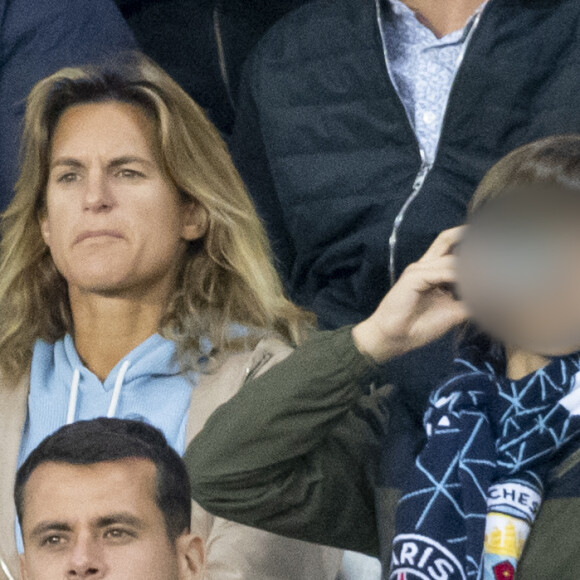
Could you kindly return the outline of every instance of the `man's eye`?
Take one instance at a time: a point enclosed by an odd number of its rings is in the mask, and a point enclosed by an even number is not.
[[[113,540],[124,540],[130,538],[134,536],[134,534],[127,530],[119,528],[111,528],[113,529],[106,530],[104,534],[105,538]]]
[[[53,547],[61,546],[64,542],[66,540],[62,536],[53,534],[42,539],[41,544],[42,546]]]

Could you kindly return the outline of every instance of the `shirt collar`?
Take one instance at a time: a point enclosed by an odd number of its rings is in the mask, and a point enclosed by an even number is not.
[[[468,20],[463,28],[452,32],[440,38],[438,38],[426,27],[418,21],[413,11],[401,0],[387,0],[390,7],[391,17],[397,24],[404,28],[415,27],[420,26],[426,30],[432,38],[434,43],[444,45],[448,44],[461,43],[466,39],[476,18],[483,10],[489,0],[483,0]]]

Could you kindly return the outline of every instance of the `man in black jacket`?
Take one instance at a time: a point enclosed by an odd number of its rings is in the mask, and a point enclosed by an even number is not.
[[[406,266],[417,259],[440,231],[461,223],[474,188],[492,163],[517,146],[545,135],[580,132],[580,4],[575,0],[449,0],[437,3],[420,0],[314,0],[283,18],[264,37],[246,64],[232,148],[239,168],[266,223],[290,294],[296,301],[316,312],[324,329],[357,322],[369,315]],[[416,391],[417,400],[444,376],[452,345],[447,340],[392,363],[388,377]]]
[[[273,23],[291,9],[303,4],[307,0],[115,0],[143,52],[152,58],[170,74],[206,112],[223,135],[227,137],[231,134],[242,64],[253,46]]]

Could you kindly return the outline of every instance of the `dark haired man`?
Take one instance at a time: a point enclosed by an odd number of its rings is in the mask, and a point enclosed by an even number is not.
[[[17,511],[21,523],[25,550],[21,558],[21,572],[24,580],[85,579],[202,580],[204,568],[204,548],[201,538],[190,532],[191,505],[189,480],[182,461],[158,430],[142,422],[102,418],[67,425],[43,441],[29,456],[18,472],[14,492]]]

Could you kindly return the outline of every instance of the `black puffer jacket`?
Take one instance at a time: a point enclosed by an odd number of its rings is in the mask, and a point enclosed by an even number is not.
[[[440,231],[463,222],[469,198],[486,170],[499,158],[520,144],[551,134],[580,132],[580,2],[576,0],[490,0],[473,34],[452,88],[435,163],[422,178],[419,146],[387,71],[378,23],[379,13],[390,8],[387,1],[373,0],[316,0],[282,18],[263,38],[246,64],[232,148],[237,164],[266,223],[291,297],[317,313],[325,329],[356,322],[371,313],[394,280],[408,264],[419,258]],[[447,370],[440,364],[443,350],[439,344],[426,353],[409,357],[388,375],[422,389],[421,383],[435,384]]]
[[[165,69],[206,111],[211,119],[225,136],[230,135],[232,128],[241,67],[251,49],[271,25],[283,15],[307,0],[115,0],[133,32],[141,49]]]

